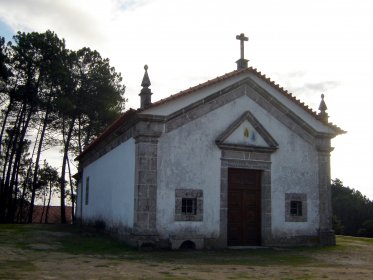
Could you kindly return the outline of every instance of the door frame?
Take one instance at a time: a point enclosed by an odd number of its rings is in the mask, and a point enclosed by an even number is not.
[[[243,245],[245,244],[239,245],[230,245],[228,240],[229,236],[229,216],[228,214],[227,222],[227,242],[229,246],[260,246],[262,242],[262,237],[261,228],[262,220],[261,222],[262,216],[262,211],[261,206],[262,202],[261,199],[262,185],[260,180],[259,182],[255,182],[255,191],[259,191],[260,196],[258,200],[259,205],[259,209],[256,211],[260,212],[254,214],[259,216],[258,227],[255,227],[255,231],[258,230],[259,232],[259,243],[254,245]],[[229,208],[229,194],[231,186],[229,181],[229,177],[236,172],[239,171],[247,173],[252,172],[258,174],[254,176],[259,176],[259,180],[262,176],[262,174],[261,170],[252,169],[232,168],[228,168],[228,192],[227,201],[228,199],[227,213],[229,213],[230,209]]]
[[[215,245],[216,247],[225,248],[228,246],[228,169],[230,168],[249,169],[261,171],[261,245],[266,246],[271,244],[272,236],[272,229],[271,192],[271,152],[243,151],[238,152],[237,150],[224,150],[222,152],[221,162],[220,211],[220,233]]]

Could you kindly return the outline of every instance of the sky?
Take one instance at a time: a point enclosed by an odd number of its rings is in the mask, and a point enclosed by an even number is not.
[[[128,100],[126,108],[139,108],[139,95],[145,63],[149,66],[148,72],[150,76],[153,102],[236,69],[235,61],[240,57],[239,41],[234,37],[243,32],[250,39],[245,44],[245,58],[249,59],[249,66],[253,66],[317,111],[323,92],[328,109],[330,120],[349,133],[336,137],[331,143],[335,148],[332,154],[331,177],[341,179],[345,185],[357,189],[373,200],[373,181],[370,177],[373,154],[373,131],[371,123],[373,116],[373,96],[371,80],[373,76],[373,2],[361,0],[343,1],[320,0],[306,1],[284,0],[264,0],[260,1],[238,0],[92,0],[0,0],[0,35],[9,40],[18,31],[30,32],[52,30],[61,38],[65,38],[67,47],[74,50],[86,47],[99,51],[102,56],[110,59],[112,65],[122,74]],[[59,156],[48,154],[55,159]]]

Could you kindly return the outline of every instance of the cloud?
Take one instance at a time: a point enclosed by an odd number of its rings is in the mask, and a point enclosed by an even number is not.
[[[136,9],[148,3],[150,1],[148,0],[117,0],[119,1],[115,1],[116,5],[119,9],[123,11],[132,10]]]
[[[301,92],[299,93],[305,92],[305,93],[309,92],[313,92],[313,93],[317,92],[322,93],[328,90],[333,89],[339,86],[340,86],[341,83],[337,81],[325,81],[321,82],[311,83],[306,83],[301,86],[293,88],[291,89],[295,92]]]
[[[4,0],[0,0],[0,19],[12,28],[14,32],[19,31],[24,31],[28,32],[33,31],[43,32],[49,29],[56,32],[62,38],[68,37],[67,44],[71,44],[73,48],[79,48],[88,45],[95,47],[102,46],[112,35],[110,31],[112,22],[126,10],[134,10],[148,2],[144,0],[139,1],[129,0],[120,1],[118,0],[107,1],[93,0],[81,0],[77,1],[71,0],[14,0],[10,1]]]
[[[307,74],[303,71],[293,71],[295,72],[291,72],[286,75],[287,77],[291,79],[296,78],[302,78]],[[277,75],[281,75],[280,73]]]
[[[330,97],[335,95],[336,91],[334,90],[342,84],[337,81],[324,81],[322,82],[306,82],[302,84],[297,83],[297,86],[288,86],[288,91],[293,93],[301,100],[306,102],[309,106],[315,110],[317,110],[321,100],[321,94],[326,94],[327,103],[329,105]]]

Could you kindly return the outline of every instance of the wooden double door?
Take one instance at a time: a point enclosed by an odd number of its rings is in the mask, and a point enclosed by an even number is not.
[[[228,169],[228,246],[256,246],[261,245],[261,172],[258,170],[236,169]]]

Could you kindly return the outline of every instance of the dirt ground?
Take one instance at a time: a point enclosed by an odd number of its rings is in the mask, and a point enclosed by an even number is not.
[[[338,236],[336,247],[283,249],[284,248],[211,251],[140,251],[130,248],[125,245],[106,236],[68,226],[28,225],[0,225],[0,279],[211,279],[215,280],[226,279],[373,279],[373,239],[358,238]]]

